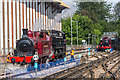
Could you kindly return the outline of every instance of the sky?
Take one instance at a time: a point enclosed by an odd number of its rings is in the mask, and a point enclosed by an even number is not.
[[[75,4],[77,4],[73,1],[81,1],[79,2],[88,1],[92,1],[90,0],[60,0],[70,7],[71,8],[63,11],[64,15],[62,16],[66,16],[65,17],[69,15],[72,15],[77,9]],[[113,3],[113,7],[118,1],[119,3],[120,0],[104,0],[107,1],[109,3]],[[95,1],[104,1],[102,0],[92,0]]]

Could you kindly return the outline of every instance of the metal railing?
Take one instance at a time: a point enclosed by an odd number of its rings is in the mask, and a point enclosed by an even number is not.
[[[38,65],[37,72],[37,77],[35,74],[35,70],[34,66],[30,65],[29,66],[25,68],[21,68],[13,70],[11,72],[8,70],[5,71],[7,75],[6,76],[7,78],[11,78],[9,77],[14,78],[35,78],[41,76],[46,76],[46,74],[51,74],[63,69],[69,68],[80,64],[84,62],[86,60],[81,60],[83,59],[82,56],[83,56],[80,52],[78,57],[74,58],[74,60],[69,59],[65,57],[65,58],[57,60],[57,61],[47,63],[41,64]],[[88,52],[87,52],[84,54],[88,55]],[[8,74],[13,73],[10,75]],[[91,53],[90,54],[91,56]]]

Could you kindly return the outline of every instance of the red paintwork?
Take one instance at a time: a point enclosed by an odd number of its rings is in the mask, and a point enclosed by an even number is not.
[[[100,48],[100,46],[97,48],[102,49],[110,49],[111,47],[111,39],[107,37],[103,37],[102,39],[102,43],[101,41],[100,45],[104,44],[105,39],[107,39],[109,43],[107,44],[110,46],[101,46]]]
[[[34,32],[34,37],[37,38],[39,36],[40,32]]]
[[[55,55],[53,54],[52,58],[55,58]]]
[[[24,57],[18,57],[20,56],[17,57],[10,57],[10,60],[13,58],[15,59],[15,62],[22,62],[24,59]],[[25,59],[26,63],[30,63],[31,62],[31,58],[33,58],[33,56],[26,56]]]
[[[110,46],[102,46],[104,47],[100,47],[100,49],[110,49],[112,47]]]
[[[109,45],[111,45],[111,39],[107,37],[103,37],[102,42],[106,39],[109,41]]]
[[[46,34],[44,32],[43,34],[43,38],[41,38],[39,37],[40,33],[41,32],[33,32],[29,30],[28,32],[28,36],[34,43],[34,47],[38,53],[38,55],[44,57],[44,56],[48,56],[51,52],[52,43],[51,40],[51,36],[48,41],[46,38]],[[10,57],[10,61],[12,58],[15,58],[16,62],[22,62],[24,59],[24,57],[20,57],[19,56],[15,57]],[[26,62],[29,63],[31,62],[31,58],[33,58],[33,56],[26,56],[25,59]],[[34,34],[34,35],[33,36],[33,34]]]
[[[33,38],[33,33],[30,29],[27,33],[29,38]]]

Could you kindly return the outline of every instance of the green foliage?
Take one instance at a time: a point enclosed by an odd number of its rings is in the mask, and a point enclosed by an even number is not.
[[[113,16],[109,13],[111,9],[111,4],[107,4],[106,2],[81,2],[77,4],[78,8],[77,12],[75,13],[78,14],[82,14],[83,16],[87,16],[93,20],[95,22],[99,20],[107,20],[105,19],[110,18]]]
[[[92,34],[94,30],[94,28],[93,21],[89,18],[88,17],[88,16],[75,15],[73,16],[72,27],[72,32],[73,40],[73,44],[76,44],[77,42],[76,43],[77,39],[77,25],[76,21],[78,21],[78,33],[79,43],[83,43],[81,42],[83,39],[87,40],[88,38],[88,34]],[[66,19],[63,19],[62,22],[62,28],[63,32],[67,33],[66,34],[67,44],[70,44],[71,36],[71,18],[70,17]]]
[[[115,22],[117,23],[114,23],[116,27],[116,30],[114,31],[118,32],[119,37],[120,39],[120,19]]]
[[[114,21],[116,20],[112,20],[114,17],[114,15],[110,14],[111,6],[111,4],[107,4],[106,2],[99,2],[101,3],[95,2],[85,2],[83,3],[81,2],[77,4],[78,8],[78,9],[74,14],[72,18],[73,22],[72,20],[72,28],[73,34],[72,32],[73,40],[73,44],[76,44],[77,42],[77,25],[76,21],[78,21],[78,36],[79,44],[83,42],[81,41],[84,40],[88,41],[88,34],[95,35],[96,35],[96,43],[98,44],[100,40],[100,39],[104,32],[111,32],[118,31],[119,35],[120,33],[120,20]],[[65,19],[62,19],[62,28],[63,32],[67,33],[66,34],[67,44],[69,45],[71,41],[71,18],[69,17]],[[89,37],[91,38],[93,37]],[[89,39],[91,40],[93,39]]]
[[[97,38],[96,39],[96,43],[98,44],[101,36],[101,32],[97,29],[94,29],[94,34],[95,34]]]
[[[114,9],[115,13],[115,18],[120,19],[120,13],[119,15],[120,11],[120,1],[115,5]]]

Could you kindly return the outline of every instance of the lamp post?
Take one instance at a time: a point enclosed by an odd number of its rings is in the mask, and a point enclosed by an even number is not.
[[[93,41],[94,35],[92,35],[92,50],[93,48]]]
[[[72,21],[72,15],[71,18],[71,48],[72,46],[72,23],[73,19]],[[77,48],[78,46],[78,21],[76,21],[77,25]]]
[[[96,35],[92,35],[92,48],[93,50],[93,46],[96,45]]]
[[[76,21],[77,23],[77,48],[78,46],[78,21]]]
[[[88,45],[90,48],[90,35],[92,34],[88,34]]]
[[[72,14],[71,16],[71,48],[72,46]]]
[[[95,34],[94,41],[95,41],[94,44],[95,48],[93,49],[96,49],[96,36]]]

